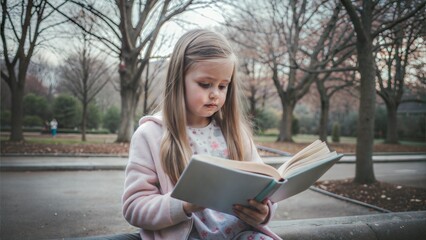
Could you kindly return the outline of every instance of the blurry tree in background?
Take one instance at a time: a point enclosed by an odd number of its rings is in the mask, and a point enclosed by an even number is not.
[[[116,133],[116,131],[117,131],[120,119],[120,112],[118,108],[113,106],[109,108],[103,117],[103,127],[107,129],[112,133]]]
[[[102,114],[98,106],[93,102],[88,105],[87,118],[87,123],[86,121],[87,126],[87,129],[91,130],[95,130],[99,128],[102,122]]]
[[[407,86],[406,82],[417,82],[419,80],[408,75],[407,70],[413,69],[413,65],[420,64],[426,65],[425,53],[426,47],[424,37],[426,26],[426,11],[419,11],[415,16],[388,30],[381,32],[377,38],[380,39],[380,47],[376,54],[376,74],[378,82],[377,93],[382,98],[385,103],[387,112],[387,118],[386,143],[398,143],[398,134],[397,111],[400,103],[414,101],[422,101],[426,104],[425,99],[421,99],[408,97],[403,98],[404,93]],[[396,1],[392,7],[394,12],[389,17],[388,21],[394,21],[402,17],[406,11],[414,8],[420,1]]]
[[[229,5],[234,5],[236,13],[226,18],[226,25],[234,28],[239,32],[232,35],[232,40],[250,49],[255,49],[258,54],[258,59],[269,67],[283,110],[278,141],[292,141],[291,130],[294,106],[307,93],[310,86],[315,80],[332,80],[337,78],[346,79],[350,82],[357,77],[341,77],[334,75],[327,76],[329,72],[338,72],[358,69],[360,78],[359,90],[360,98],[357,133],[357,167],[355,181],[359,183],[371,183],[375,181],[374,173],[372,165],[372,150],[374,137],[375,95],[375,64],[374,53],[381,42],[377,39],[378,35],[396,27],[424,9],[425,1],[413,1],[413,5],[407,4],[402,14],[397,14],[397,5],[399,1],[353,1],[349,0],[316,2],[300,0],[284,1],[269,0],[261,1],[246,0],[242,3],[234,4],[231,0]],[[316,81],[325,106],[332,91],[326,93],[322,81]],[[354,53],[356,47],[357,62],[350,58]],[[336,83],[328,83],[340,89]],[[346,11],[341,11],[342,3]],[[327,108],[323,107],[325,115]]]
[[[94,101],[95,98],[107,83],[110,81],[113,74],[111,70],[111,65],[106,64],[105,57],[101,51],[95,52],[92,41],[92,36],[85,32],[80,32],[78,33],[80,46],[75,47],[76,50],[70,55],[60,67],[60,71],[62,79],[62,87],[70,91],[82,104],[81,140],[86,142],[86,130],[89,112],[89,104]],[[87,29],[91,30],[96,17],[81,15],[79,19],[74,20],[81,22],[82,25],[87,25]]]
[[[142,116],[150,114],[155,110],[159,103],[162,99],[162,93],[164,82],[165,78],[166,80],[167,64],[168,64],[167,59],[163,58],[156,59],[152,59],[147,65],[143,73],[142,74],[146,76],[143,79],[143,91],[141,95],[142,107]]]
[[[231,35],[231,39],[237,43],[255,51],[258,61],[267,66],[280,100],[283,111],[279,129],[280,131],[277,141],[293,141],[292,134],[293,112],[296,104],[309,90],[312,83],[318,78],[319,74],[325,72],[350,70],[354,67],[340,69],[339,65],[349,56],[351,50],[346,47],[353,34],[351,31],[337,30],[338,24],[344,26],[344,22],[338,22],[342,17],[340,4],[335,2],[297,1],[278,1],[274,0],[256,1],[247,0],[242,4],[235,5],[235,13],[226,18],[226,25],[237,30],[235,34]],[[231,5],[235,4],[230,0]]]
[[[52,112],[54,113],[53,117],[58,121],[58,129],[63,128],[73,129],[77,128],[80,124],[81,120],[81,106],[76,98],[72,96],[65,94],[61,94],[55,98],[53,104],[52,108]]]
[[[147,0],[132,1],[116,0],[114,4],[108,2],[77,0],[65,1],[69,4],[80,7],[82,11],[86,11],[90,12],[97,17],[95,28],[93,31],[88,29],[74,20],[75,14],[58,10],[61,14],[98,40],[117,57],[119,63],[118,70],[120,74],[121,118],[118,131],[117,142],[129,142],[134,130],[134,119],[136,108],[144,87],[142,83],[142,73],[148,64],[158,36],[163,25],[174,17],[184,12],[196,7],[203,7],[215,1],[206,2],[201,0],[184,0],[180,1],[162,0],[147,1]]]
[[[23,100],[23,108],[24,116],[36,116],[42,120],[42,122],[49,119],[49,106],[48,102],[46,98],[42,96],[39,96],[33,93],[26,94]],[[38,126],[43,126],[43,124],[42,124]]]
[[[251,48],[244,44],[239,43],[235,43],[233,47],[238,56],[239,62],[239,78],[242,79],[242,83],[244,90],[244,94],[247,98],[248,110],[247,110],[251,120],[257,125],[257,123],[261,124],[262,120],[265,120],[263,113],[270,110],[266,109],[271,107],[271,104],[266,104],[273,102],[276,97],[276,92],[274,89],[273,83],[269,81],[270,77],[270,72],[267,66],[261,62],[255,49]],[[236,38],[239,33],[234,31],[229,31],[223,26],[217,29],[217,31],[224,32],[227,38],[232,39],[236,42]],[[255,128],[260,127],[261,130],[264,128],[256,125]],[[254,33],[251,37],[256,37]]]
[[[350,0],[341,0],[349,16],[356,34],[356,40],[358,68],[360,75],[360,100],[358,124],[357,130],[356,161],[356,169],[354,181],[361,184],[369,184],[376,181],[374,174],[372,156],[373,151],[375,108],[376,102],[376,73],[374,53],[375,48],[373,40],[382,33],[395,27],[413,16],[420,11],[424,11],[426,1],[417,3],[409,9],[404,10],[404,13],[393,19],[387,17],[396,13],[395,6],[400,1],[388,1],[384,2],[367,0],[354,2]]]
[[[265,120],[264,114],[272,116],[266,108],[267,103],[273,102],[273,97],[276,97],[272,82],[267,79],[268,74],[266,66],[260,63],[252,54],[248,55],[244,54],[244,51],[238,51],[243,53],[241,57],[242,59],[240,70],[241,74],[240,78],[243,78],[244,86],[248,100],[249,108],[249,114],[255,121],[260,129],[265,129],[266,125],[265,124],[263,128],[258,125],[263,123],[261,119]],[[271,126],[277,127],[275,123]]]
[[[350,74],[342,72],[330,72],[319,75],[316,80],[316,84],[320,99],[321,107],[320,118],[318,127],[318,131],[319,139],[323,141],[327,141],[329,120],[330,103],[331,99],[335,94],[343,89],[350,87],[355,85],[355,74]]]
[[[22,129],[23,121],[23,103],[24,91],[29,64],[34,53],[41,44],[54,36],[48,36],[49,31],[61,24],[63,22],[56,19],[54,10],[48,6],[55,5],[55,9],[60,9],[62,5],[56,5],[53,3],[47,4],[47,1],[41,0],[13,1],[1,0],[2,11],[0,33],[6,69],[1,71],[1,76],[7,83],[10,89],[12,98],[11,125],[10,141],[19,141],[23,140],[23,133]]]

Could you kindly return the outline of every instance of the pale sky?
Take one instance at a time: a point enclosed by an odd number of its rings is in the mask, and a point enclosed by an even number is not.
[[[157,55],[166,55],[170,54],[178,38],[183,34],[190,29],[199,28],[207,28],[209,29],[220,24],[218,23],[222,21],[223,23],[224,19],[219,12],[211,8],[203,8],[201,9],[197,9],[194,13],[194,11],[184,13],[178,18],[183,20],[189,23],[178,23],[174,21],[170,21],[163,26],[161,30],[161,33],[172,37],[171,41],[167,44],[161,44],[161,52],[157,53]],[[59,40],[53,40],[58,48],[58,52],[56,54],[52,49],[52,51],[44,49],[36,52],[37,55],[41,55],[48,60],[51,64],[56,65],[61,64],[62,60],[70,51],[74,46],[73,40],[71,39],[67,41],[63,39]],[[63,47],[58,46],[62,45]]]
[[[180,36],[184,34],[188,30],[196,28],[204,28],[211,29],[216,26],[217,26],[222,22],[224,22],[224,19],[220,13],[211,8],[204,8],[194,11],[196,12],[191,12],[183,13],[179,18],[189,23],[182,27],[182,23],[178,23],[173,21],[166,23],[161,30],[163,34],[166,34],[174,37],[172,40],[169,47],[165,48],[162,45],[162,53],[168,54],[172,52],[173,47]]]

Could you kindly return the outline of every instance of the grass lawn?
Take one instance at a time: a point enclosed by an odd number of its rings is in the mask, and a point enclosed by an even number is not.
[[[54,139],[50,134],[31,133],[29,132],[24,134],[25,141],[29,143],[42,144],[91,144],[110,143],[114,143],[117,137],[117,134],[86,134],[86,142],[81,141],[81,134],[59,134]],[[276,142],[278,132],[269,132],[264,135],[258,135],[254,136],[254,141],[258,143],[272,143]],[[310,143],[319,138],[317,135],[298,134],[293,136],[294,143]],[[413,146],[422,147],[426,147],[426,142],[400,141],[401,145]],[[340,143],[345,144],[356,144],[356,137],[340,137]],[[0,136],[0,141],[8,141],[9,137],[9,133],[2,132]],[[374,142],[376,144],[380,144],[384,143],[384,139],[375,139]],[[331,135],[328,140],[331,144]]]
[[[30,133],[24,133],[24,138],[26,142],[38,144],[93,144],[108,143],[112,143],[116,140],[117,136],[116,134],[86,134],[86,142],[81,141],[81,134],[58,134],[54,139],[50,134]],[[2,132],[0,137],[0,141],[8,141],[9,137],[9,133]]]
[[[319,138],[318,137],[317,135],[298,134],[293,136],[293,139],[295,143],[310,143]],[[273,134],[270,134],[266,135],[258,135],[253,138],[257,142],[275,142],[277,138],[277,135]],[[356,138],[354,137],[340,137],[340,143],[345,144],[356,144]],[[426,142],[400,141],[401,146],[402,145],[417,146],[426,146]],[[384,139],[375,139],[373,144],[380,144],[384,143]],[[328,142],[332,142],[331,137],[330,135],[328,138]]]

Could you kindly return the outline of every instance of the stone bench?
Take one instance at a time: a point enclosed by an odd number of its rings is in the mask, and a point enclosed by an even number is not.
[[[426,211],[414,211],[412,212],[402,212],[365,215],[342,217],[328,218],[308,219],[294,220],[272,221],[269,225],[271,229],[285,240],[315,239],[316,240],[410,240],[417,240],[426,239]],[[119,234],[121,235],[100,236],[84,238],[73,238],[73,240],[77,239],[92,240],[133,240],[140,239],[138,234]]]
[[[271,229],[285,240],[304,239],[329,240],[337,239],[342,240],[346,239],[355,240],[403,240],[426,239],[426,211],[417,211],[415,212],[404,212],[354,216],[330,218],[310,219],[282,221],[274,221],[270,223]]]

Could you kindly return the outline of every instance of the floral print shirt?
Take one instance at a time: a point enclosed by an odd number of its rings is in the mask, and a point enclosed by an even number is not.
[[[216,239],[250,239],[254,240],[261,239],[273,239],[262,233],[254,231],[250,226],[234,216],[209,209],[203,209],[205,210],[193,213],[194,224],[189,239],[193,240],[198,239],[207,239],[211,240]],[[228,158],[229,155],[225,139],[220,128],[213,119],[208,126],[201,128],[186,127],[190,145],[194,154],[206,154],[224,158]]]
[[[228,158],[228,152],[226,143],[224,137],[220,128],[213,119],[208,126],[201,128],[197,128],[187,127],[187,134],[189,138],[189,143],[191,147],[194,154],[205,154],[224,158]]]

